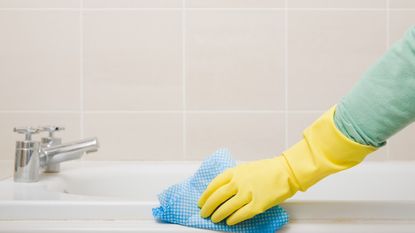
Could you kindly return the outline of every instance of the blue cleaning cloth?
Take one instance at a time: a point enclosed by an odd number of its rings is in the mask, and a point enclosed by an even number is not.
[[[215,224],[209,219],[200,218],[200,210],[197,205],[198,199],[210,182],[214,178],[228,168],[234,167],[237,163],[231,158],[229,150],[224,149],[220,149],[203,162],[201,166],[194,175],[183,182],[172,186],[159,195],[159,200],[161,206],[153,209],[153,216],[158,220],[164,222],[178,224],[190,227],[229,232],[254,233],[273,233],[279,229],[288,222],[288,215],[284,209],[278,206],[272,208],[263,213],[258,215],[253,218],[232,226],[228,226],[225,221]]]

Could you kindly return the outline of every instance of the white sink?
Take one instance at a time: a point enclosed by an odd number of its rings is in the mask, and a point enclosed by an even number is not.
[[[48,227],[65,220],[80,221],[84,224],[110,220],[114,223],[127,222],[132,221],[136,232],[193,232],[197,230],[183,227],[157,223],[153,219],[150,209],[158,205],[157,196],[164,188],[181,181],[193,173],[199,167],[199,163],[173,162],[84,162],[77,161],[63,164],[60,174],[43,174],[40,182],[31,184],[23,184],[13,183],[11,178],[0,181],[0,232],[26,232],[30,228],[24,229],[22,223],[29,222],[31,226],[36,226],[35,221],[39,226],[39,232],[48,230],[38,222],[54,220],[53,224],[49,222]],[[415,177],[415,163],[383,162],[368,162],[335,176],[329,177],[305,193],[299,193],[293,198],[282,205],[290,214],[291,222],[284,232],[305,232],[303,228],[294,227],[305,224],[326,222],[325,227],[334,224],[349,222],[367,222],[375,223],[380,222],[384,225],[386,220],[393,225],[399,223],[401,232],[408,232],[402,224],[408,224],[409,229],[415,229],[415,187],[412,182]],[[13,227],[15,222],[19,222],[20,231]],[[59,228],[53,228],[50,232],[59,232]],[[319,231],[323,233],[325,228],[319,227]],[[383,225],[383,230],[388,228]],[[308,231],[313,228],[307,227]]]
[[[197,168],[197,164],[160,163],[110,163],[87,163],[83,162],[80,167],[78,163],[65,168],[64,172],[58,175],[50,174],[45,174],[42,178],[42,182],[47,184],[50,191],[79,195],[103,197],[126,200],[124,199],[139,201],[157,201],[157,194],[170,185],[181,181],[192,174]]]

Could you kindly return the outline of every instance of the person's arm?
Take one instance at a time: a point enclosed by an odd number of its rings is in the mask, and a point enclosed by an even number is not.
[[[415,27],[412,27],[401,40],[394,44],[392,48],[373,66],[368,70],[364,76],[342,100],[337,106],[334,120],[340,131],[353,140],[359,143],[379,147],[385,144],[387,139],[400,130],[415,121]]]
[[[361,162],[368,154],[385,144],[386,139],[415,120],[415,27],[408,31],[403,39],[395,44],[363,77],[359,82],[341,101],[338,105],[334,106],[303,131],[303,139],[285,151],[278,157],[246,163],[227,170],[212,181],[200,198],[198,204],[201,209],[201,217],[210,217],[213,222],[219,222],[225,219],[228,225],[233,225],[253,217],[282,202],[293,195],[298,191],[305,191],[314,184],[329,175],[354,166]]]

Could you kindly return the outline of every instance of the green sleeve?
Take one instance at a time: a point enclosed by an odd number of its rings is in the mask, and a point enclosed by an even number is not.
[[[384,145],[387,139],[414,121],[415,121],[415,26],[408,30],[403,38],[392,46],[389,51],[374,64],[363,76],[347,95],[343,97],[336,107],[336,112],[334,118],[335,123],[341,132],[351,139],[359,143],[379,147]]]

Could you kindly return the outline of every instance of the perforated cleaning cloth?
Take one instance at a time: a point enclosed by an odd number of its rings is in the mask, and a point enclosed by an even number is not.
[[[284,209],[278,206],[272,208],[263,213],[258,215],[253,218],[232,226],[228,226],[225,221],[215,224],[208,219],[200,218],[200,210],[197,205],[198,200],[200,196],[206,188],[209,183],[219,174],[228,168],[235,166],[236,162],[231,158],[230,153],[227,149],[220,149],[205,160],[195,174],[183,182],[172,186],[168,188],[159,195],[160,207],[153,208],[153,216],[159,221],[192,227],[227,232],[256,233],[272,233],[278,230],[288,222],[288,215]]]

